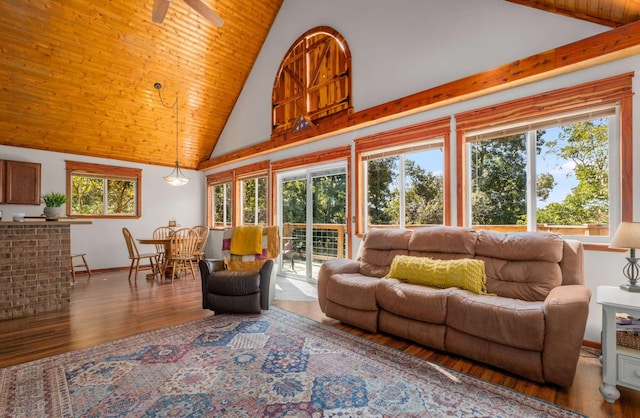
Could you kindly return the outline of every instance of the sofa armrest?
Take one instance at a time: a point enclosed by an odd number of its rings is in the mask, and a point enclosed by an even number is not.
[[[207,279],[210,273],[216,271],[224,270],[224,261],[217,259],[205,259],[199,261],[198,265],[201,277],[202,299],[202,305],[203,309],[208,309],[206,298],[206,285]]]
[[[360,263],[349,259],[333,259],[323,263],[318,274],[318,300],[321,309],[324,313],[326,304],[326,289],[329,278],[335,274],[346,273],[358,273],[360,269]]]
[[[261,308],[264,310],[268,310],[270,307],[271,297],[270,293],[272,288],[271,283],[270,283],[272,279],[271,274],[274,264],[273,260],[268,259],[263,265],[260,271],[260,277],[261,275],[260,284],[260,290],[261,294],[260,298]]]
[[[545,336],[543,354],[543,372],[545,381],[557,384],[563,387],[569,387],[574,378],[582,344],[587,320],[591,295],[591,289],[583,285],[567,285],[554,288],[544,301],[545,327]]]

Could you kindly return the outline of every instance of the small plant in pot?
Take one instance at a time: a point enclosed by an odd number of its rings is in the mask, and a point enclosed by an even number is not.
[[[54,219],[64,217],[65,213],[65,209],[64,205],[67,201],[67,197],[63,193],[51,192],[46,194],[42,195],[41,200],[44,205],[45,203],[44,213],[47,219]]]

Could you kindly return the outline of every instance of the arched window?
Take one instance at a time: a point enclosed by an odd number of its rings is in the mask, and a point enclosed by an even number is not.
[[[328,27],[316,27],[303,34],[290,48],[283,60],[275,79],[272,96],[273,113],[272,111],[273,135],[288,130],[298,131],[307,128],[326,116],[352,111],[350,73],[351,55],[345,40],[337,31]]]

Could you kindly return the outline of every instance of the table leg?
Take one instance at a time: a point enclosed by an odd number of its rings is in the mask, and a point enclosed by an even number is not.
[[[600,388],[600,392],[607,402],[614,403],[620,396],[620,391],[616,388],[617,376],[616,331],[616,323],[615,319],[616,313],[613,307],[603,305],[602,320],[602,370],[603,382]]]

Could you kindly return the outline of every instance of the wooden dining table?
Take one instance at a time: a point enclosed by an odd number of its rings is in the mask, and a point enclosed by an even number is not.
[[[168,254],[170,250],[170,246],[171,240],[170,238],[138,238],[137,240],[139,244],[152,245],[164,245],[164,251],[165,257],[163,257],[163,263],[166,262],[166,254]],[[147,277],[151,276],[152,278],[156,274],[160,274],[164,269],[165,273],[165,277],[170,277],[170,272],[166,271],[169,270],[164,266],[158,266],[159,271],[155,272],[152,274],[148,274]]]

